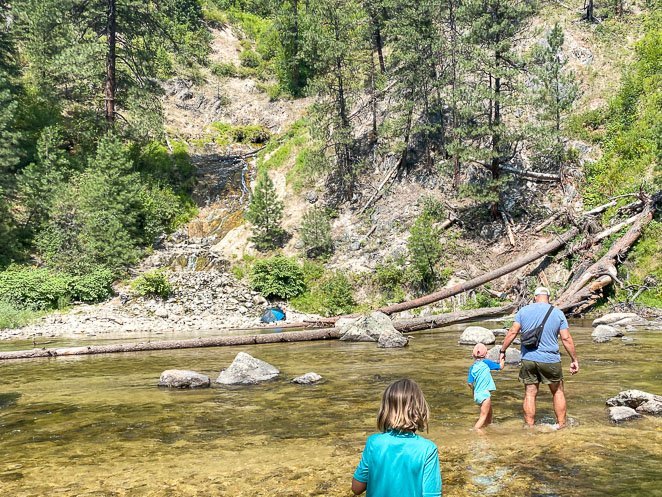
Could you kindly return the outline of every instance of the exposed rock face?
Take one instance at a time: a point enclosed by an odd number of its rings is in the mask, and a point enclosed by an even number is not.
[[[398,333],[393,326],[389,317],[381,312],[374,312],[369,315],[360,317],[347,322],[341,328],[341,335],[340,340],[345,341],[378,341],[381,334],[386,331]]]
[[[619,423],[635,419],[642,417],[640,414],[630,407],[622,406],[609,407],[609,416],[611,421],[615,423]]]
[[[459,344],[468,345],[474,345],[478,343],[489,344],[495,344],[495,337],[492,331],[480,326],[469,326],[464,331],[460,337]]]
[[[210,387],[211,381],[208,376],[189,370],[166,370],[160,374],[159,386],[171,388],[201,388]]]
[[[378,347],[383,348],[398,348],[405,347],[408,343],[408,338],[398,331],[391,326],[390,330],[388,328],[383,331],[379,337],[378,342]]]
[[[275,367],[244,352],[239,352],[230,366],[226,369],[222,371],[216,381],[221,384],[227,385],[240,384],[255,384],[272,379],[279,375],[280,371]]]
[[[622,391],[617,395],[607,400],[606,403],[609,406],[615,406],[619,407],[624,406],[637,411],[639,413],[658,415],[662,415],[662,396],[656,395],[639,390],[630,390]]]
[[[521,350],[511,347],[509,347],[506,351],[505,363],[510,364],[517,364],[521,362]],[[488,350],[487,358],[495,362],[499,362],[499,356],[501,349],[501,345],[497,345]]]
[[[319,382],[323,379],[322,376],[314,372],[310,372],[298,377],[297,377],[292,380],[292,383],[307,385],[314,384]]]
[[[593,331],[591,335],[594,342],[599,343],[610,341],[613,337],[620,337],[624,335],[623,331],[609,325],[598,325]]]

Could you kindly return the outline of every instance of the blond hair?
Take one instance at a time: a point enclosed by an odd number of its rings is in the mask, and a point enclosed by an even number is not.
[[[388,386],[383,395],[380,409],[377,418],[377,425],[379,430],[384,432],[390,429],[413,432],[427,430],[429,415],[429,407],[421,389],[413,380],[401,379]]]

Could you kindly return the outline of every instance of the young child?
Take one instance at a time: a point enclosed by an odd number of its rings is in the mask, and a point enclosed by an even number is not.
[[[403,379],[394,382],[387,387],[383,395],[377,419],[377,426],[381,433],[373,434],[368,438],[359,464],[353,476],[351,491],[357,496],[367,490],[367,497],[440,497],[442,484],[439,463],[438,449],[433,442],[417,434],[416,431],[427,430],[429,415],[429,407],[419,386],[413,380]]]
[[[490,370],[501,370],[504,366],[505,360],[500,353],[500,362],[496,363],[490,360],[485,358],[487,354],[487,348],[483,343],[477,343],[471,353],[475,361],[469,369],[467,381],[468,385],[473,389],[474,400],[480,407],[480,413],[479,418],[473,429],[479,430],[492,422],[492,408],[490,391],[496,390],[495,384],[490,372]]]

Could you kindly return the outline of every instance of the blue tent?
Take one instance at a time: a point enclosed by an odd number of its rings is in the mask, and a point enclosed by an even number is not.
[[[261,322],[266,323],[273,323],[279,321],[286,320],[286,314],[284,310],[277,306],[267,309],[261,317]]]

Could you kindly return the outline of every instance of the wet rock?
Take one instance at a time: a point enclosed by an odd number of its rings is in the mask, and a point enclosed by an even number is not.
[[[171,388],[202,388],[209,387],[211,382],[210,378],[208,376],[189,370],[166,370],[160,374],[159,386]]]
[[[492,331],[483,327],[477,326],[469,326],[464,330],[459,339],[459,344],[468,345],[474,345],[478,343],[489,344],[495,344],[495,337]]]
[[[408,338],[398,331],[392,327],[384,330],[380,335],[378,341],[378,347],[383,348],[400,348],[405,347],[408,343]]]
[[[654,399],[653,400],[649,400],[645,402],[640,405],[635,409],[638,413],[658,416],[662,415],[662,401]]]
[[[591,335],[594,342],[598,343],[602,343],[610,340],[615,337],[621,337],[624,333],[620,330],[612,326],[608,325],[598,325],[593,331]]]
[[[367,316],[362,316],[352,320],[341,327],[341,341],[378,341],[380,336],[384,331],[397,332],[393,326],[389,317],[381,312],[374,312]]]
[[[593,328],[599,325],[611,325],[620,321],[630,318],[634,318],[641,319],[636,313],[609,313],[599,318],[596,318],[592,323]]]
[[[319,382],[323,379],[322,376],[314,372],[310,372],[298,377],[297,377],[292,380],[292,383],[307,385],[314,384]]]
[[[226,369],[222,371],[216,381],[218,383],[227,385],[240,384],[255,384],[275,378],[280,372],[277,368],[266,362],[255,358],[244,352],[239,352],[230,366]]]
[[[606,401],[607,406],[626,406],[633,409],[637,409],[644,404],[652,403],[645,408],[648,409],[654,409],[653,404],[656,403],[662,406],[662,396],[652,394],[641,390],[632,389],[630,390],[622,391],[617,395],[611,398]]]
[[[506,355],[505,362],[508,364],[519,364],[521,361],[521,351],[513,347],[509,347],[506,351]],[[488,350],[487,358],[495,362],[499,362],[499,356],[501,349],[501,345],[497,345]]]
[[[622,406],[609,407],[609,414],[610,420],[614,423],[619,423],[643,417],[637,412],[633,409],[629,407]]]

